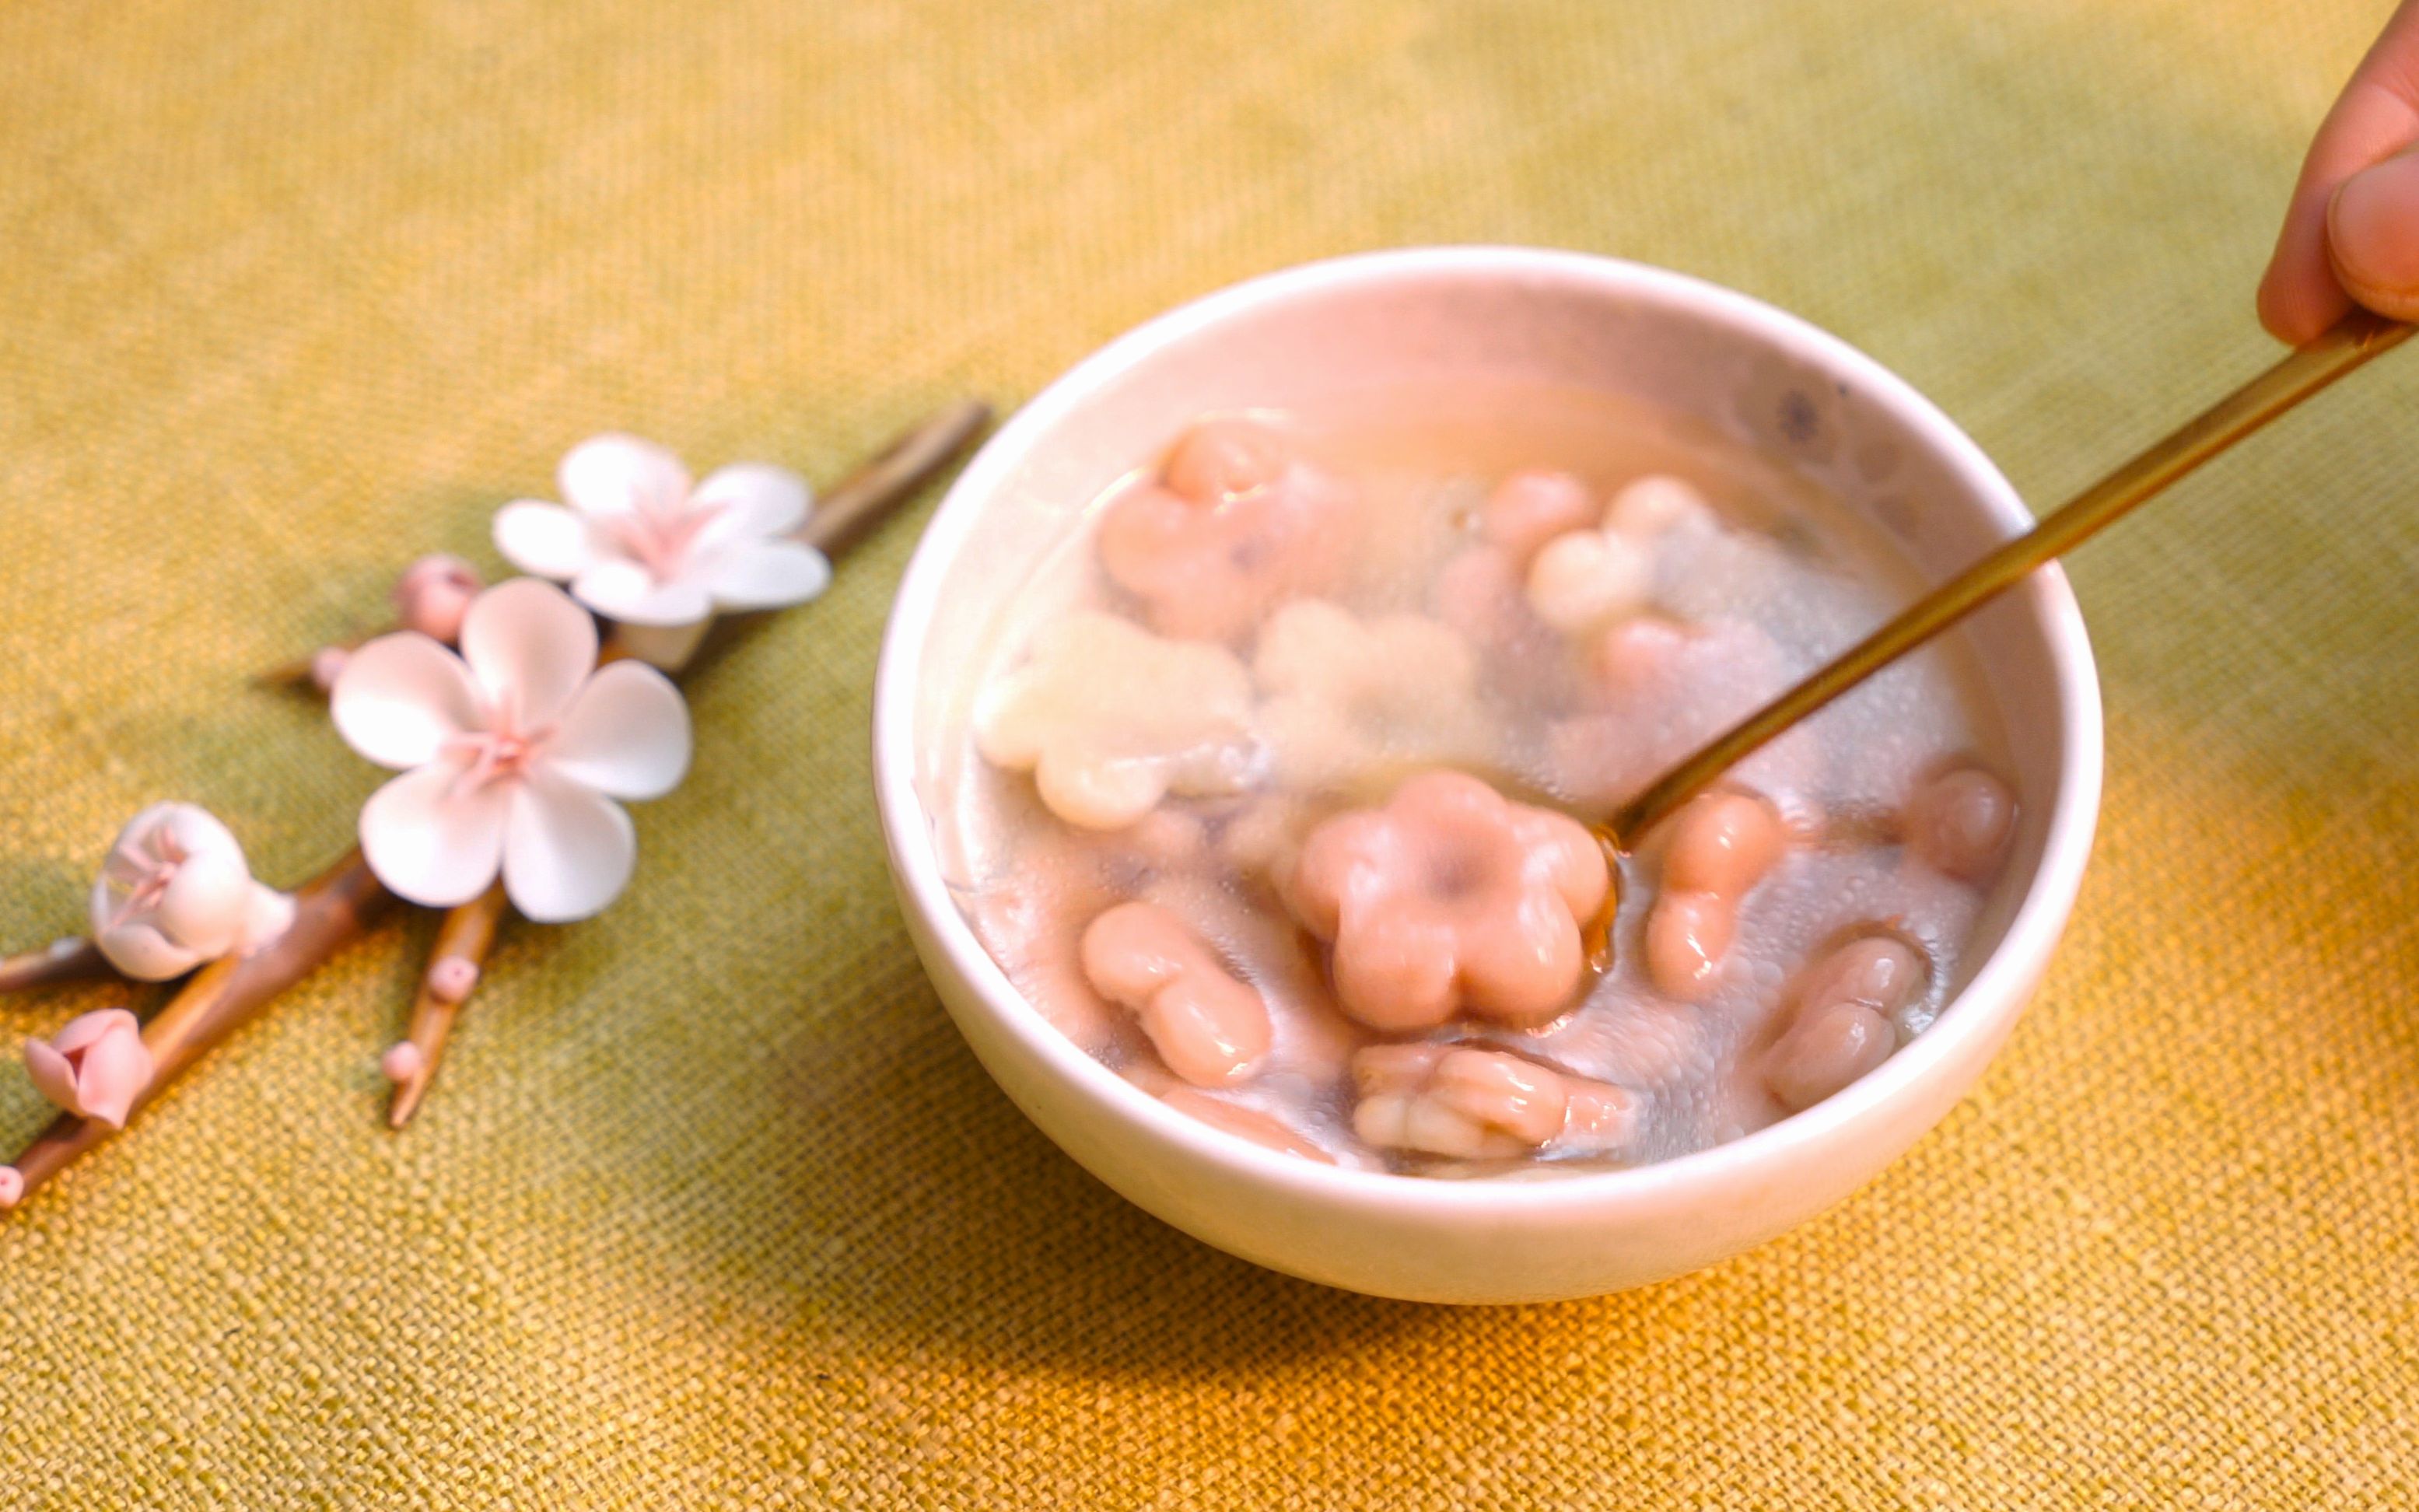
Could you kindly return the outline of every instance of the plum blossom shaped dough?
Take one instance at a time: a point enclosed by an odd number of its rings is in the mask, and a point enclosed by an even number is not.
[[[1513,1159],[1537,1154],[1608,1153],[1626,1144],[1635,1133],[1639,1110],[1637,1097],[1624,1088],[1570,1075],[1514,1054],[1458,1045],[1410,1043],[1368,1046],[1354,1056],[1354,1132],[1368,1145],[1462,1159]]]
[[[1388,760],[1430,764],[1483,761],[1490,748],[1490,730],[1477,697],[1478,658],[1462,636],[1436,620],[1406,613],[1363,619],[1325,599],[1302,599],[1280,608],[1261,629],[1253,662],[1254,676],[1264,695],[1257,724],[1279,780],[1292,788],[1327,787]]]
[[[94,942],[114,967],[136,980],[165,980],[231,952],[249,951],[283,933],[292,918],[292,899],[252,880],[239,842],[216,818],[195,805],[169,802],[148,806],[131,820],[114,842],[90,894],[90,923]]]
[[[1654,588],[1653,545],[1659,535],[1681,525],[1713,519],[1710,507],[1691,485],[1668,475],[1651,474],[1632,481],[1614,495],[1599,526],[1558,534],[1536,548],[1528,569],[1527,597],[1537,617],[1569,636],[1589,636],[1648,607]]]
[[[1169,794],[1201,795],[1235,793],[1247,774],[1251,703],[1249,675],[1239,659],[1220,645],[1163,639],[1116,615],[1084,609],[1052,623],[1035,636],[1026,661],[990,686],[974,713],[976,745],[986,760],[1006,770],[1033,772],[1039,795],[1054,814],[1079,827],[1115,830],[1138,821]]]
[[[1487,493],[1479,509],[1480,533],[1487,544],[1503,552],[1514,564],[1525,568],[1540,548],[1558,536],[1593,527],[1599,522],[1600,512],[1585,483],[1570,473],[1545,470],[1527,470],[1508,475]]]
[[[830,583],[831,565],[820,550],[789,537],[809,519],[812,492],[800,475],[766,463],[740,463],[721,468],[697,485],[670,450],[635,437],[608,434],[581,442],[563,457],[557,474],[566,504],[519,500],[499,511],[492,527],[499,550],[524,573],[568,583],[572,595],[601,615],[624,625],[694,634],[649,638],[647,643],[684,647],[668,659],[678,660],[716,612],[777,609],[816,598]]]
[[[383,885],[408,901],[441,908],[466,903],[492,885],[501,870],[513,906],[535,921],[561,921],[593,916],[621,892],[635,864],[632,824],[618,801],[658,797],[679,784],[691,758],[691,730],[685,703],[670,681],[653,668],[624,659],[598,669],[596,626],[589,614],[549,583],[517,578],[479,594],[464,616],[459,655],[415,631],[381,636],[353,654],[331,692],[331,710],[340,734],[367,760],[402,772],[365,803],[358,826],[366,859]]]
[[[1217,420],[1195,426],[1170,455],[1160,481],[1142,483],[1113,500],[1103,515],[1096,549],[1107,578],[1141,601],[1150,625],[1162,633],[1183,638],[1230,641],[1248,632],[1272,604],[1317,586],[1336,571],[1349,548],[1350,497],[1336,480],[1291,456],[1283,440],[1266,427],[1244,420]]]
[[[85,1013],[69,1022],[53,1040],[28,1039],[24,1047],[27,1069],[34,1085],[45,1099],[68,1113],[119,1128],[153,1078],[153,1061],[132,1013],[121,1008]]]
[[[1286,891],[1293,914],[1315,936],[1333,945],[1332,968],[1338,1002],[1354,1019],[1384,1032],[1433,1028],[1464,1010],[1515,1025],[1542,1022],[1567,1006],[1587,968],[1580,929],[1601,905],[1610,887],[1608,863],[1589,831],[1564,815],[1506,800],[1482,780],[1458,773],[1431,771],[1404,782],[1383,807],[1348,811],[1321,823],[1307,838]]]

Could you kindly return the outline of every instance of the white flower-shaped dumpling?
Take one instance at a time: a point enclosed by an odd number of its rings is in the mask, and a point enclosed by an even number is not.
[[[803,477],[768,464],[742,463],[721,468],[695,486],[678,457],[659,445],[630,436],[604,435],[580,443],[562,458],[557,479],[568,506],[536,501],[516,501],[499,511],[492,528],[497,548],[517,567],[535,576],[568,582],[573,595],[594,611],[624,625],[667,627],[701,625],[716,612],[784,608],[818,596],[830,582],[830,563],[816,548],[788,537],[809,518],[812,493]]]
[[[1034,639],[1026,661],[988,687],[974,714],[977,747],[987,761],[1006,770],[1033,772],[1039,795],[1053,813],[1080,827],[1114,830],[1139,820],[1171,792],[1190,795],[1232,793],[1240,787],[1247,760],[1251,699],[1249,674],[1232,653],[1210,643],[1164,640],[1120,617],[1098,610],[1079,610],[1044,627]]]
[[[1654,592],[1653,545],[1666,532],[1713,518],[1710,507],[1693,486],[1673,476],[1652,474],[1632,481],[1613,496],[1600,527],[1565,532],[1546,543],[1532,561],[1527,580],[1527,598],[1539,619],[1572,637],[1591,635],[1646,608]]]
[[[1364,620],[1328,600],[1304,599],[1287,604],[1261,629],[1252,668],[1264,696],[1257,721],[1278,778],[1288,786],[1310,790],[1333,785],[1384,762],[1445,764],[1483,760],[1489,748],[1487,724],[1477,699],[1478,656],[1460,634],[1434,620],[1412,614],[1381,615]]]
[[[670,792],[685,775],[692,749],[688,715],[677,689],[656,670],[627,659],[596,669],[597,637],[592,617],[550,584],[518,578],[479,594],[463,619],[459,655],[415,631],[378,637],[352,655],[331,691],[331,711],[339,732],[361,756],[404,773],[371,795],[358,826],[365,856],[382,884],[408,901],[442,908],[468,903],[491,886],[501,869],[511,903],[532,920],[560,921],[593,915],[622,891],[636,860],[632,823],[616,799],[646,799]]]
[[[139,812],[121,831],[103,864],[90,897],[90,921],[94,942],[116,969],[137,980],[162,980],[181,975],[207,961],[256,947],[283,933],[292,918],[292,900],[252,880],[239,842],[215,817],[194,805],[170,802],[152,805]]]

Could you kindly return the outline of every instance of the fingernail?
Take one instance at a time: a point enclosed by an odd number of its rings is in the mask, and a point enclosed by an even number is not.
[[[2419,154],[2391,158],[2352,177],[2339,188],[2330,211],[2330,240],[2338,269],[2348,281],[2375,291],[2419,291]]]

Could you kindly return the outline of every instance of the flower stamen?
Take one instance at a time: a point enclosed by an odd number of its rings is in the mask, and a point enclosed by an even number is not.
[[[613,518],[610,527],[614,541],[659,584],[678,580],[687,569],[689,551],[707,527],[725,511],[721,503],[692,504],[686,501],[649,500],[633,512]]]

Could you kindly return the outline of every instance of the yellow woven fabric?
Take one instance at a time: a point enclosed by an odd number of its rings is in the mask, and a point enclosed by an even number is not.
[[[0,1224],[0,1501],[12,1507],[562,1506],[2408,1507],[2419,1499],[2419,752],[2418,357],[2396,356],[2195,482],[2077,563],[2108,691],[2110,780],[2099,852],[2052,980],[1978,1095],[1874,1186],[1827,1219],[1712,1273],[1585,1304],[1470,1312],[1369,1302],[1264,1273],[1161,1227],[1059,1157],[984,1079],[920,978],[887,897],[868,791],[865,718],[879,622],[924,506],[844,563],[829,598],[780,620],[692,684],[700,761],[682,791],[642,810],[636,885],[596,923],[510,929],[417,1126],[383,1130],[375,1057],[397,1033],[431,920],[390,920],[218,1054],[127,1134]],[[0,24],[0,942],[32,945],[74,925],[100,849],[139,804],[183,796],[224,815],[270,878],[299,878],[336,851],[376,779],[309,702],[248,688],[247,673],[375,619],[393,570],[430,548],[480,559],[493,505],[547,489],[562,448],[609,426],[661,437],[699,464],[763,455],[830,479],[892,429],[963,391],[1013,403],[1106,336],[1186,296],[1295,260],[1366,246],[1487,239],[1598,249],[1687,270],[1803,311],[1934,393],[2045,505],[2268,357],[2249,297],[2302,144],[2385,9],[2382,0],[1881,0],[1016,4],[16,1]],[[0,1004],[10,1039],[106,1000],[82,991]],[[16,1070],[0,1071],[0,1140],[29,1135],[43,1113]]]

